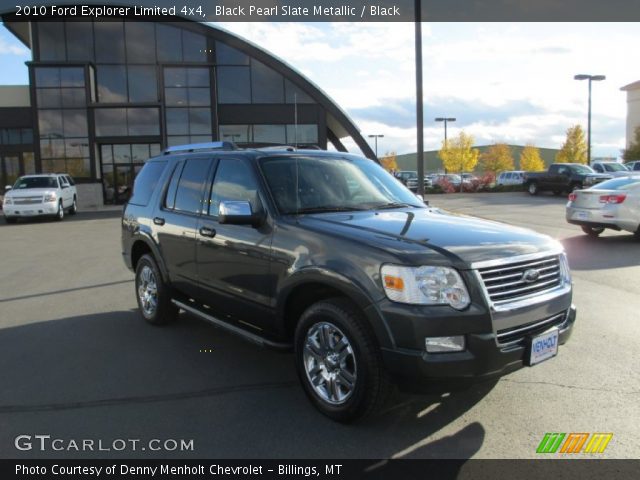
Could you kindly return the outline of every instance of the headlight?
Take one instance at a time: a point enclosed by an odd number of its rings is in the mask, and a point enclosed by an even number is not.
[[[52,202],[56,201],[57,198],[56,193],[49,193],[44,195],[44,202]]]
[[[564,252],[560,254],[560,269],[562,278],[564,283],[566,284],[570,284],[571,282],[571,275],[568,262],[567,256],[565,252]]]
[[[385,292],[390,300],[401,303],[425,305],[448,305],[459,310],[466,308],[470,303],[470,297],[463,281],[458,272],[453,268],[432,266],[410,267],[391,265],[383,265],[381,269],[381,275]]]
[[[9,197],[5,197],[4,200],[4,205],[11,205],[13,203],[11,198]]]

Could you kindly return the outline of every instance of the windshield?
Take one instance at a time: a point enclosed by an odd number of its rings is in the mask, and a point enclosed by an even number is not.
[[[590,190],[627,190],[631,188],[635,188],[640,185],[640,177],[628,176],[630,177],[625,177],[617,178],[605,181],[598,184],[590,188]]]
[[[584,174],[596,173],[595,172],[591,167],[584,165],[572,165],[571,167],[573,168],[574,172]]]
[[[621,171],[628,171],[628,170],[624,165],[617,163],[610,163],[606,164],[603,164],[605,168],[606,171],[616,172]]]
[[[278,209],[284,214],[365,210],[410,206],[415,207],[425,207],[415,196],[376,163],[368,159],[335,157],[270,157],[261,162],[261,168]]]
[[[57,188],[58,186],[55,177],[22,177],[17,180],[13,187],[14,190],[19,190],[41,188]]]

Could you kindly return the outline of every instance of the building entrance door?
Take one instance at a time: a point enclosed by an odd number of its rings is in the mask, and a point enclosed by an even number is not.
[[[2,182],[0,186],[1,189],[4,190],[6,186],[12,186],[20,175],[20,157],[17,155],[4,155],[1,157],[0,168],[0,175],[2,178]]]

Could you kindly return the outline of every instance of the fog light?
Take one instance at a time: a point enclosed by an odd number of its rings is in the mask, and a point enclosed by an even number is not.
[[[425,337],[426,352],[430,353],[453,352],[465,350],[465,341],[464,336],[448,336],[444,337]]]

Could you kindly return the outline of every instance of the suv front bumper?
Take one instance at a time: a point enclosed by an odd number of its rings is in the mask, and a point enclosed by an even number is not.
[[[16,218],[20,218],[22,217],[27,218],[41,216],[52,216],[57,214],[58,210],[58,201],[53,202],[32,204],[21,205],[23,204],[7,204],[3,206],[3,213],[5,217]]]

